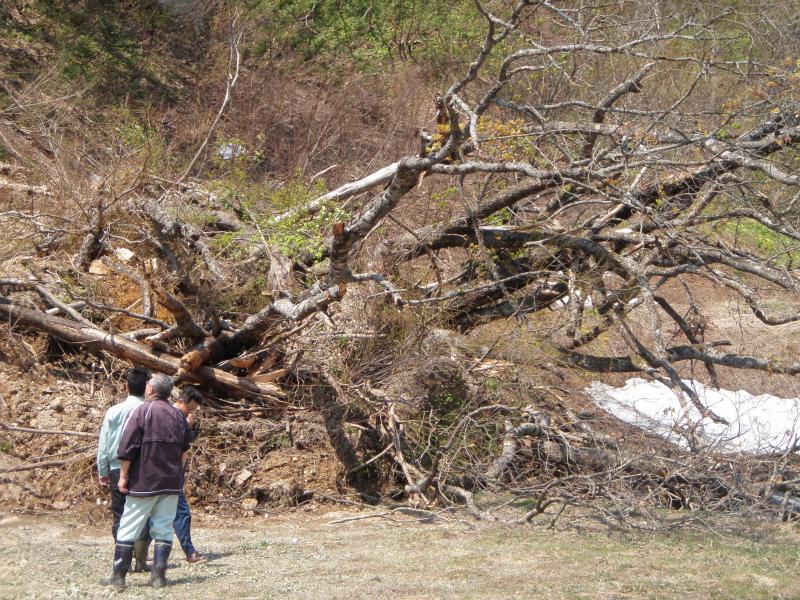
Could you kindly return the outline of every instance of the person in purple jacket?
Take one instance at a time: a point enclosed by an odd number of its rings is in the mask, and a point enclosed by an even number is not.
[[[169,399],[173,384],[172,378],[162,374],[155,374],[148,381],[145,394],[147,401],[131,412],[119,443],[118,456],[121,466],[118,487],[127,496],[117,535],[112,576],[107,583],[118,588],[125,588],[125,578],[130,568],[135,541],[150,520],[150,534],[154,541],[154,555],[150,584],[157,589],[166,585],[165,571],[172,544],[173,526],[179,494],[183,488],[183,463],[192,438],[183,414],[169,403]]]

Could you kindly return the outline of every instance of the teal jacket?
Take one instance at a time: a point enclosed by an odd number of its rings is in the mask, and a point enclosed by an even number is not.
[[[129,415],[133,410],[144,402],[143,398],[129,395],[124,401],[109,408],[106,413],[101,427],[98,444],[97,461],[98,473],[100,477],[108,476],[110,470],[120,469],[120,464],[117,455],[118,446]]]

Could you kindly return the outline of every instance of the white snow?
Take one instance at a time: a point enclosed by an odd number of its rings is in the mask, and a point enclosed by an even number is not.
[[[677,395],[664,384],[639,378],[630,378],[621,389],[595,381],[585,390],[592,398],[596,405],[626,422],[683,446],[687,446],[686,436],[680,432],[693,428],[697,439],[708,449],[713,448],[720,451],[757,453],[782,452],[796,443],[800,427],[800,398],[782,398],[768,394],[753,395],[745,391],[718,390],[693,380],[683,380],[687,385],[695,390],[704,406],[729,422],[729,426],[715,423],[708,418],[704,418],[687,397],[682,405]]]
[[[552,304],[555,309],[562,309],[569,305],[570,300],[570,296],[566,296],[557,300]],[[593,304],[592,297],[588,295],[583,301],[583,308],[592,308]],[[576,290],[574,297],[577,302],[580,302],[582,298],[582,294],[580,290]]]

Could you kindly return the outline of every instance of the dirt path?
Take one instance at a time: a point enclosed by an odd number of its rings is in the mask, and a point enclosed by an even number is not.
[[[755,535],[684,532],[670,535],[618,534],[547,530],[543,527],[519,528],[476,525],[459,519],[436,525],[398,524],[379,517],[326,526],[330,521],[354,515],[350,513],[330,513],[277,519],[257,517],[219,527],[195,527],[195,545],[212,556],[206,565],[187,565],[176,551],[167,574],[172,585],[158,592],[148,587],[145,575],[128,575],[129,586],[122,597],[200,600],[206,598],[357,599],[410,599],[601,598],[800,598],[798,532],[789,526],[774,526]],[[110,592],[96,583],[111,567],[112,544],[106,530],[84,525],[79,517],[32,517],[0,513],[0,598],[108,598]]]

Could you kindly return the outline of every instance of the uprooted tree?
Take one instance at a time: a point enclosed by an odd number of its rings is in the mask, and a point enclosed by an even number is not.
[[[674,506],[747,506],[772,494],[778,469],[764,457],[746,465],[710,461],[663,446],[660,455],[628,451],[558,404],[554,388],[531,392],[530,402],[507,402],[475,377],[491,362],[492,345],[481,347],[462,365],[451,359],[453,341],[503,322],[501,337],[515,330],[552,363],[594,373],[638,373],[664,383],[696,406],[708,419],[722,421],[681,378],[683,365],[697,364],[717,386],[720,367],[800,375],[800,363],[743,354],[727,340],[714,339],[691,288],[704,280],[735,295],[765,324],[776,327],[800,320],[800,174],[800,74],[790,30],[780,31],[780,21],[727,8],[675,3],[671,10],[622,2],[609,7],[529,0],[512,5],[475,2],[487,32],[466,72],[443,91],[429,131],[419,131],[419,150],[371,174],[278,213],[252,202],[231,203],[198,183],[183,183],[145,163],[134,175],[114,171],[92,187],[92,202],[77,213],[46,209],[56,190],[43,186],[20,191],[32,200],[1,213],[21,249],[4,256],[10,275],[1,281],[0,312],[8,332],[41,331],[71,348],[150,367],[212,390],[224,402],[277,415],[294,402],[310,402],[325,414],[327,428],[349,481],[360,487],[367,478],[399,484],[400,495],[419,505],[465,503],[475,516],[492,518],[472,497],[478,489],[505,490],[532,500],[526,521],[552,506],[579,505],[595,498],[603,510],[620,510],[628,495]],[[98,272],[128,280],[141,292],[130,306],[109,305]],[[34,261],[17,259],[33,245],[40,255],[71,259],[36,269]],[[746,243],[736,233],[745,225],[778,242],[765,245]],[[784,312],[773,313],[763,299],[776,290],[785,295]],[[232,34],[230,83],[239,69],[238,40]],[[667,288],[684,290],[683,309],[660,292]],[[683,338],[676,344],[665,340],[668,323]],[[551,415],[534,400],[550,394]],[[783,465],[797,448],[776,452]],[[134,244],[136,259],[126,259],[123,248]],[[762,484],[741,484],[743,471]]]

